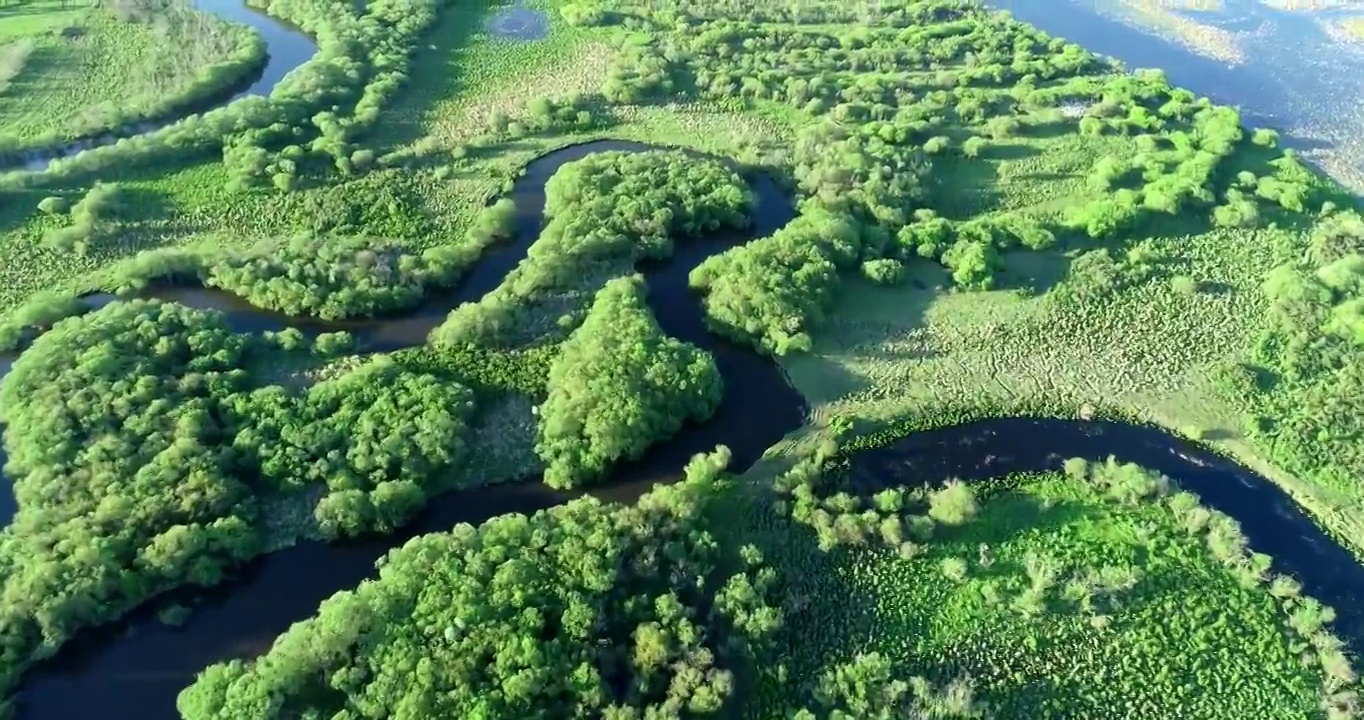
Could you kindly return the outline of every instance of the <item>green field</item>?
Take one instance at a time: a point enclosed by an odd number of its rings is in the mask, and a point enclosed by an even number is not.
[[[182,105],[221,91],[263,62],[264,46],[254,31],[193,10],[139,8],[138,2],[92,7],[51,0],[26,0],[0,8],[0,115],[0,151],[39,148],[109,130],[142,119],[159,117]]]
[[[1240,718],[1263,713],[1282,718],[1317,717],[1322,670],[1303,663],[1283,638],[1316,632],[1303,615],[1292,617],[1302,604],[1288,582],[1259,578],[1225,549],[1237,543],[1208,537],[1207,517],[1174,489],[1135,501],[1115,501],[1101,481],[1057,473],[1003,478],[976,486],[980,509],[961,526],[941,525],[912,555],[879,546],[879,537],[841,546],[827,555],[816,549],[810,531],[759,506],[723,516],[744,529],[725,536],[755,543],[792,584],[784,592],[799,605],[788,604],[787,635],[778,639],[779,666],[765,671],[744,716],[758,718],[784,717],[823,672],[860,654],[876,654],[889,660],[893,678],[924,677],[940,687],[964,680],[993,717],[1157,717]],[[1100,466],[1099,476],[1134,471]]]
[[[662,331],[634,274],[685,236],[738,225],[754,209],[739,170],[779,177],[801,202],[785,228],[705,261],[689,277],[711,332],[775,362],[812,411],[806,425],[731,482],[713,457],[688,470],[689,482],[630,509],[586,503],[424,537],[396,554],[380,579],[329,602],[258,662],[214,665],[180,699],[186,720],[299,717],[492,717],[883,717],[1358,718],[1357,681],[1325,610],[1288,578],[1270,577],[1233,524],[1134,468],[1097,467],[861,498],[842,492],[836,449],[974,419],[1017,415],[1145,421],[1207,445],[1279,483],[1342,546],[1364,557],[1364,226],[1355,198],[1278,146],[1278,137],[1150,72],[1120,74],[1080,48],[965,2],[528,2],[549,15],[548,37],[525,43],[488,36],[489,4],[276,2],[269,11],[318,37],[319,55],[270,98],[232,106],[36,174],[0,178],[0,344],[22,351],[0,394],[19,515],[0,535],[0,687],[86,631],[179,586],[214,586],[247,559],[300,541],[392,533],[440,495],[542,471],[550,487],[579,488],[715,410],[720,379],[710,351]],[[79,292],[135,294],[168,278],[194,278],[269,310],[336,320],[403,313],[468,273],[513,231],[508,192],[530,162],[551,150],[596,139],[633,140],[735,160],[736,168],[674,152],[595,156],[562,167],[545,186],[547,225],[525,260],[484,297],[456,308],[420,345],[390,353],[355,354],[350,334],[235,334],[217,312],[121,301],[80,317]],[[86,27],[81,52],[123,53],[153,67],[138,24],[42,4],[17,27],[0,11],[0,44],[42,37],[0,96],[2,132],[46,132],[36,72],[60,71],[41,51],[67,23]],[[94,76],[44,85],[73,109],[95,105],[94,87],[148,91]]]

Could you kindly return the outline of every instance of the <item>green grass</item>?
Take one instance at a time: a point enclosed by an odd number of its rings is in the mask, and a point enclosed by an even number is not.
[[[1253,409],[1246,397],[1230,397],[1218,389],[1218,376],[1228,364],[1245,358],[1267,322],[1267,304],[1259,285],[1270,268],[1301,255],[1309,242],[1299,220],[1252,230],[1214,229],[1201,211],[1160,219],[1147,231],[1105,244],[1079,237],[1045,252],[1006,252],[995,291],[958,292],[938,265],[924,261],[910,263],[911,283],[887,288],[855,279],[848,284],[817,334],[814,352],[780,359],[790,379],[813,406],[817,418],[844,414],[874,421],[916,417],[921,425],[945,425],[964,415],[1079,414],[1082,408],[1116,412],[1207,441],[1284,485],[1317,519],[1358,553],[1364,552],[1364,491],[1358,486],[1327,485],[1309,476],[1294,477],[1274,467],[1271,448],[1245,438],[1244,416]],[[1021,137],[986,151],[979,160],[945,159],[935,173],[950,200],[948,216],[968,217],[1000,210],[1017,210],[1053,218],[1061,208],[1093,194],[1084,181],[1098,155],[1135,153],[1131,138],[1116,136],[1089,137],[1071,133],[1054,137]],[[1070,264],[1083,252],[1106,247],[1120,259],[1139,244],[1159,257],[1151,277],[1132,286],[1095,294],[1079,294]],[[1255,159],[1242,157],[1237,166],[1254,167]]]
[[[992,486],[977,518],[963,527],[940,529],[924,555],[907,560],[888,550],[841,549],[827,555],[815,549],[812,534],[779,518],[761,500],[733,508],[734,542],[756,542],[787,580],[787,632],[777,652],[781,663],[765,671],[743,715],[750,718],[785,717],[823,671],[860,653],[878,652],[890,658],[902,678],[917,674],[939,683],[968,675],[994,717],[1060,718],[1064,717],[1241,719],[1246,717],[1317,718],[1319,671],[1300,663],[1280,604],[1262,587],[1244,585],[1160,504],[1117,505],[1100,497],[1087,483],[1059,474],[1013,477]],[[1135,586],[1085,610],[1062,596],[1066,582],[1103,566],[1138,578]],[[1013,604],[1032,583],[1028,571],[1029,555],[1059,568],[1042,613],[1030,616]],[[945,563],[964,569],[964,575],[949,579]],[[761,484],[762,468],[749,475]]]
[[[69,3],[40,0],[0,8],[0,43],[31,41],[34,49],[26,64],[0,96],[0,147],[36,147],[97,133],[136,119],[162,114],[179,104],[218,91],[263,57],[263,46],[250,28],[225,22],[196,11],[166,11],[147,23],[119,19],[103,8],[71,10]],[[208,68],[226,62],[239,63],[230,72]]]

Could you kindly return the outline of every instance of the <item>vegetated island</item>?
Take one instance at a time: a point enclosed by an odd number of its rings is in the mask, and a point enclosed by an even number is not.
[[[265,43],[251,28],[225,21],[187,5],[149,0],[102,0],[93,5],[49,0],[25,0],[0,7],[0,159],[112,131],[198,103],[232,89],[265,62]]]
[[[972,484],[858,469],[874,447],[987,416],[1108,416],[1163,425],[1267,470],[1334,539],[1357,553],[1360,299],[1364,228],[1353,199],[1241,119],[1148,71],[1121,75],[1083,49],[966,2],[547,4],[548,38],[520,44],[480,35],[493,8],[416,2],[323,9],[303,0],[268,8],[318,37],[319,53],[272,94],[188,118],[170,127],[3,179],[4,345],[21,352],[0,389],[0,415],[18,512],[0,535],[0,677],[10,692],[60,671],[60,648],[178,588],[216,586],[255,557],[299,541],[389,535],[460,492],[538,474],[553,488],[588,489],[712,416],[735,387],[760,377],[722,372],[729,354],[764,355],[811,407],[809,422],[749,469],[718,447],[634,505],[585,498],[417,538],[387,557],[378,577],[330,600],[261,656],[209,666],[178,698],[182,718],[383,717],[1011,717],[1357,717],[1353,623],[1333,624],[1340,588],[1364,587],[1347,552],[1330,588],[1291,557],[1274,559],[1174,479],[1122,462],[1069,461]],[[589,152],[544,172],[531,159],[608,136],[704,151]],[[757,185],[764,174],[786,179],[796,212],[770,228]],[[252,332],[213,287],[298,325]],[[782,428],[776,402],[744,407],[751,425]],[[720,251],[703,239],[762,227],[757,238]],[[53,694],[19,694],[21,711],[40,717]],[[387,326],[423,330],[394,344]],[[948,452],[990,454],[990,440]],[[1333,546],[1322,533],[1291,548]]]

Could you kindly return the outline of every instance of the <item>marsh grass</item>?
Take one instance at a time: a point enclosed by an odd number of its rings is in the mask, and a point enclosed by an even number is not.
[[[133,121],[158,116],[175,107],[224,89],[264,58],[264,45],[253,30],[183,7],[168,7],[143,20],[121,20],[104,7],[85,8],[73,14],[66,4],[39,2],[22,5],[30,12],[25,21],[32,35],[10,35],[10,47],[23,42],[31,47],[22,71],[11,76],[9,91],[0,95],[0,151],[40,147],[113,129]],[[12,22],[0,14],[0,25]]]
[[[919,675],[941,683],[966,676],[996,717],[1163,717],[1236,718],[1265,715],[1282,718],[1316,718],[1320,673],[1298,661],[1284,611],[1265,587],[1247,586],[1212,556],[1202,539],[1183,530],[1174,514],[1159,503],[1117,504],[1101,495],[1093,484],[1059,473],[1002,478],[976,490],[985,499],[974,522],[937,533],[924,554],[912,559],[868,547],[819,552],[810,533],[775,515],[760,493],[778,463],[771,460],[746,475],[753,498],[728,510],[737,526],[727,533],[756,543],[787,579],[788,633],[780,639],[776,663],[762,671],[742,716],[749,718],[785,717],[809,697],[810,678],[858,653],[879,652],[891,658],[901,676]]]

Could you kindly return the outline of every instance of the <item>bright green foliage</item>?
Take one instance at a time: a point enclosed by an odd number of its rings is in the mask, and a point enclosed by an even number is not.
[[[34,653],[52,650],[81,626],[111,619],[156,589],[184,583],[212,585],[228,567],[256,553],[253,494],[235,471],[228,397],[243,389],[247,341],[224,328],[220,316],[169,304],[142,301],[114,304],[84,316],[60,322],[19,358],[0,389],[0,417],[5,423],[8,477],[13,481],[20,511],[0,536],[0,559],[6,600],[0,607],[0,683],[13,682],[13,672]]]
[[[808,609],[777,636],[781,662],[765,669],[746,717],[791,717],[805,707],[809,717],[904,717],[879,713],[932,697],[945,718],[975,707],[984,717],[1045,719],[1083,717],[1318,718],[1324,696],[1354,682],[1347,662],[1316,660],[1317,647],[1332,648],[1331,638],[1314,639],[1331,613],[1313,600],[1298,598],[1294,582],[1266,575],[1267,558],[1248,553],[1236,523],[1201,506],[1196,496],[1172,492],[1168,482],[1130,466],[1075,463],[1076,475],[1018,476],[982,483],[977,520],[957,527],[942,527],[912,553],[880,543],[853,544],[820,553],[809,532],[776,516],[773,508],[745,507],[734,512],[759,529],[743,530],[792,584],[786,594]],[[882,515],[896,506],[887,490],[870,503]],[[837,491],[837,474],[816,483]]]
[[[302,236],[281,243],[269,242],[243,253],[226,253],[206,269],[205,283],[239,294],[256,306],[298,316],[314,316],[331,320],[357,316],[370,316],[417,304],[430,287],[451,282],[477,255],[477,248],[465,248],[462,254],[442,248],[440,255],[413,256],[392,243],[361,237],[329,238]]]
[[[28,0],[5,17],[5,26],[31,24],[28,36],[5,43],[8,29],[0,30],[0,154],[19,148],[36,148],[116,129],[143,119],[161,116],[184,106],[213,97],[243,79],[265,61],[265,44],[256,32],[244,25],[228,22],[193,7],[140,0],[81,5],[47,0]]]
[[[984,705],[975,700],[969,682],[955,681],[939,692],[922,678],[912,677],[907,680],[896,678],[895,668],[888,658],[877,653],[856,656],[852,661],[832,668],[821,677],[815,693],[824,714],[818,715],[807,710],[795,715],[796,720],[813,720],[821,715],[831,720],[895,720],[906,717],[928,717],[952,720],[987,717]]]
[[[552,487],[566,488],[580,486],[598,478],[614,460],[638,458],[649,446],[674,434],[687,420],[701,421],[711,416],[722,398],[722,379],[710,354],[663,334],[644,301],[644,283],[637,277],[612,280],[598,294],[583,324],[569,336],[550,368],[547,399],[539,408],[539,433],[536,451],[546,461],[545,482]]]
[[[311,387],[304,398],[296,399],[276,385],[255,392],[235,408],[253,423],[236,438],[237,445],[257,451],[264,475],[283,488],[323,482],[330,492],[315,509],[320,529],[329,536],[355,535],[368,531],[390,532],[400,526],[425,504],[425,487],[464,460],[465,423],[474,406],[471,390],[433,375],[413,373],[387,358],[380,358]]]
[[[1251,432],[1273,443],[1277,455],[1296,468],[1322,468],[1323,479],[1345,488],[1357,487],[1364,464],[1364,451],[1355,439],[1364,429],[1364,221],[1354,212],[1339,212],[1321,219],[1311,234],[1309,247],[1301,260],[1279,266],[1266,277],[1262,288],[1270,304],[1271,323],[1261,336],[1253,357],[1257,369],[1233,369],[1226,375],[1231,391],[1255,399],[1255,413],[1248,424]]]
[[[748,225],[754,197],[741,178],[718,161],[694,158],[678,152],[655,151],[638,153],[605,152],[563,165],[546,184],[545,216],[550,220],[529,250],[528,256],[497,288],[476,302],[459,306],[431,336],[436,343],[451,346],[494,344],[506,341],[526,318],[527,307],[557,292],[576,288],[599,273],[624,272],[639,259],[669,257],[674,237],[708,233],[723,228],[740,228]]]
[[[810,349],[809,327],[820,320],[839,281],[839,269],[853,265],[858,257],[858,229],[848,218],[814,207],[772,235],[711,257],[691,272],[690,285],[704,293],[708,321],[714,329],[734,339],[752,342],[765,352],[778,355]]]
[[[415,539],[389,555],[377,578],[325,601],[315,617],[292,627],[265,656],[249,664],[238,660],[210,667],[178,698],[185,720],[264,720],[281,717],[381,719],[392,718],[473,718],[523,720],[602,717],[663,719],[714,716],[734,692],[734,665],[779,627],[782,612],[767,600],[776,576],[755,554],[729,559],[709,533],[703,512],[729,456],[723,449],[692,461],[684,484],[656,489],[632,507],[605,504],[589,496],[529,517],[515,514]]]

